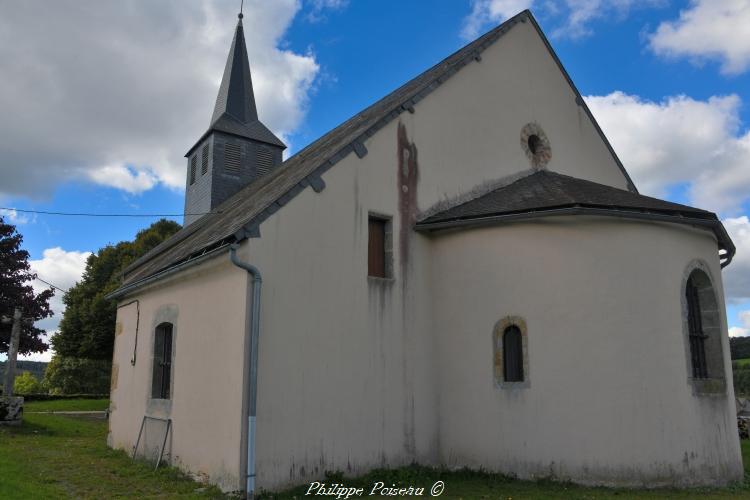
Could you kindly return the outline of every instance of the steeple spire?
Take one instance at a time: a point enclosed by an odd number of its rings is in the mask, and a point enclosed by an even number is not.
[[[240,12],[235,34],[229,53],[211,121],[211,125],[218,121],[224,113],[228,114],[242,123],[248,123],[258,119],[247,52],[244,35],[242,20],[242,15]]]
[[[186,155],[188,159],[187,170],[184,225],[188,225],[197,220],[201,214],[211,211],[246,186],[275,169],[282,163],[283,151],[287,146],[259,121],[254,94],[243,25],[243,14],[241,9],[209,127]]]
[[[285,148],[287,146],[259,121],[256,107],[251,74],[242,20],[244,16],[240,11],[235,33],[227,59],[226,64],[208,131],[215,130],[228,133]]]

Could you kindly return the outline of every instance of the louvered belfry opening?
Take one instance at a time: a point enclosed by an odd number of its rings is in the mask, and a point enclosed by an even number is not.
[[[233,175],[240,175],[241,171],[241,146],[234,144],[225,144],[225,163],[224,168],[226,173]]]
[[[202,175],[206,174],[208,170],[209,160],[209,145],[205,144],[202,149],[202,151],[201,156],[202,154],[201,163],[201,173]]]
[[[688,280],[686,288],[686,297],[688,313],[688,324],[690,351],[691,357],[693,378],[703,379],[708,378],[708,370],[706,356],[706,342],[707,336],[704,332],[701,315],[701,308],[699,294],[699,290],[691,276]]]
[[[157,399],[170,399],[171,375],[172,343],[173,325],[170,323],[163,323],[156,327],[154,338],[154,352],[153,363],[152,386],[152,398]]]
[[[274,164],[274,160],[272,151],[268,147],[262,146],[257,149],[256,162],[256,175],[261,176],[269,173]]]
[[[505,382],[519,382],[524,381],[522,336],[521,331],[517,325],[511,325],[504,330],[503,337],[503,356],[504,378]]]
[[[194,184],[196,180],[196,172],[197,160],[197,156],[193,155],[190,160],[190,164],[189,181],[190,185]]]

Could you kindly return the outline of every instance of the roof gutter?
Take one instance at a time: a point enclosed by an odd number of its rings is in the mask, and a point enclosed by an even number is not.
[[[577,206],[562,208],[533,210],[521,213],[503,214],[467,219],[459,219],[429,223],[416,223],[415,230],[420,231],[431,232],[460,227],[493,225],[499,223],[518,221],[544,217],[559,216],[582,215],[617,217],[626,219],[645,220],[656,222],[663,222],[712,228],[720,244],[720,249],[726,252],[719,257],[725,259],[721,264],[722,269],[730,264],[736,252],[736,248],[721,222],[717,219],[706,219],[664,214],[647,211],[638,212],[613,208],[598,208]]]
[[[175,274],[184,270],[190,268],[216,256],[224,253],[228,251],[230,246],[229,244],[225,244],[210,251],[204,253],[173,266],[167,268],[157,273],[119,288],[104,297],[109,300],[121,298],[129,294],[154,282]]]

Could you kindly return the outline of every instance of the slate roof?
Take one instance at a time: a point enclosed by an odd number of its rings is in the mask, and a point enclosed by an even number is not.
[[[711,212],[646,196],[609,186],[549,171],[539,171],[477,198],[439,212],[419,222],[417,227],[442,222],[464,220],[495,215],[519,213],[556,208],[570,207],[615,208],[626,210],[647,210],[666,214],[716,220],[716,216]]]
[[[213,131],[219,131],[279,146],[285,149],[286,145],[258,120],[248,56],[241,17],[238,22],[225,67],[209,128],[194,146],[187,152],[186,157],[202,142],[207,135]]]
[[[123,285],[111,295],[120,296],[125,288],[169,268],[196,257],[217,246],[239,241],[258,234],[260,223],[278,210],[301,191],[309,187],[319,191],[325,187],[321,176],[329,168],[352,152],[361,157],[368,153],[363,142],[403,112],[414,112],[414,106],[459,70],[474,61],[480,62],[482,52],[518,23],[530,22],[536,30],[563,74],[569,83],[579,105],[589,117],[620,168],[632,191],[638,192],[597,123],[530,12],[525,10],[472,42],[329,132],[287,160],[278,168],[242,189],[207,215],[186,227],[133,263],[124,271]]]
[[[707,227],[713,230],[719,242],[719,247],[727,252],[721,256],[727,260],[722,265],[728,264],[735,252],[734,246],[715,213],[685,205],[665,201],[618,188],[549,171],[542,170],[521,178],[468,201],[457,204],[418,221],[415,228],[420,231],[431,231],[473,224],[502,222],[555,214],[562,215],[580,215],[585,214],[619,216],[626,218],[647,219]]]

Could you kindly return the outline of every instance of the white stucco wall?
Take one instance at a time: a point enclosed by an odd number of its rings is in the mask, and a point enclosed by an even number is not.
[[[229,490],[240,489],[240,435],[242,419],[243,351],[245,316],[245,297],[243,292],[247,279],[245,273],[230,264],[228,257],[224,255],[155,288],[144,290],[134,298],[139,299],[140,321],[135,367],[130,364],[135,340],[136,308],[134,304],[118,309],[113,366],[113,381],[111,394],[110,445],[131,452],[137,438],[142,419],[146,415],[172,419],[172,432],[166,448],[166,461],[205,478]],[[155,327],[166,319],[174,324],[171,402],[150,399]],[[142,443],[151,448],[160,446],[164,430],[162,422],[148,422]],[[144,450],[139,444],[139,454]]]
[[[567,217],[457,232],[436,237],[433,242],[433,268],[442,270],[433,277],[433,307],[440,365],[440,459],[447,464],[490,468],[526,477],[551,476],[580,482],[629,485],[688,484],[720,484],[743,477],[734,411],[729,348],[715,238],[708,232],[658,224]],[[694,395],[690,383],[682,323],[681,290],[686,266],[697,257],[708,263],[722,310],[722,341],[728,390],[720,396]],[[528,326],[529,388],[498,388],[494,386],[492,336],[494,325],[507,315],[522,316]]]
[[[481,63],[472,62],[417,105],[415,114],[404,113],[365,142],[369,153],[362,160],[351,154],[324,174],[325,189],[319,193],[306,189],[260,226],[261,236],[243,242],[240,256],[263,273],[257,428],[257,488],[273,489],[321,477],[326,469],[356,474],[381,465],[396,466],[410,462],[464,464],[530,475],[549,471],[588,481],[617,477],[630,465],[654,466],[658,474],[679,464],[688,451],[688,467],[705,479],[710,456],[734,477],[739,451],[725,399],[712,405],[688,395],[684,349],[679,336],[680,314],[647,299],[657,296],[679,301],[679,286],[670,282],[673,271],[682,277],[682,260],[703,257],[711,264],[720,291],[716,244],[710,235],[649,224],[539,223],[460,232],[429,238],[410,228],[419,211],[531,168],[519,142],[522,126],[537,121],[553,145],[550,170],[622,188],[627,182],[532,27],[521,23],[484,52]],[[169,305],[178,312],[175,337],[172,461],[230,490],[242,487],[242,393],[247,277],[224,256],[131,297],[142,301],[138,364],[130,366],[135,315],[132,305],[117,312],[123,332],[116,336],[111,440],[114,446],[128,449],[134,444],[141,418],[148,409],[154,322],[159,310]],[[531,388],[513,393],[499,392],[492,387],[492,325],[507,313],[525,316],[529,327]],[[392,217],[393,281],[367,278],[367,219],[370,212]],[[416,160],[418,182],[402,190],[404,149]],[[638,326],[646,350],[623,334]],[[718,418],[720,429],[702,436],[708,422]],[[641,310],[653,319],[644,334]]]
[[[416,114],[404,113],[401,118],[409,129],[409,135],[419,147],[420,169],[420,208],[424,210],[441,200],[457,197],[485,182],[490,182],[532,168],[520,144],[521,128],[528,123],[535,122],[542,127],[551,144],[550,170],[623,189],[627,188],[626,179],[584,111],[575,101],[575,94],[530,23],[519,23],[483,52],[481,62],[472,62],[441,85],[416,106]]]

